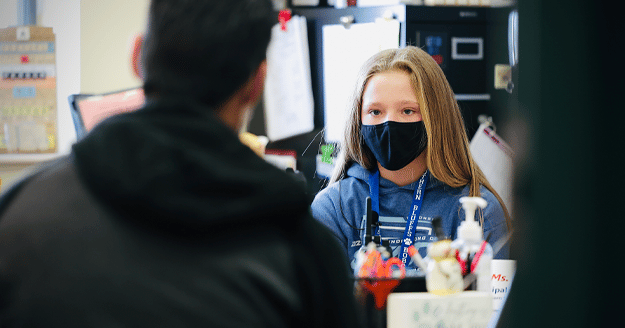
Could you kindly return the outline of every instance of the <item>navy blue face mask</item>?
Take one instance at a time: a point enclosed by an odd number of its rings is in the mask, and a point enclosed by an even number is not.
[[[403,123],[390,121],[376,125],[361,125],[361,134],[366,144],[382,167],[392,171],[398,170],[406,166],[422,153],[426,147],[427,143],[427,135],[423,121]]]

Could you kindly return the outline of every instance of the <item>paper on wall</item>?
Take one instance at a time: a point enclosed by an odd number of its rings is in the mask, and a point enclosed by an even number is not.
[[[375,23],[361,23],[345,26],[341,24],[323,26],[322,30],[323,46],[323,77],[325,138],[326,142],[338,142],[342,141],[347,111],[355,85],[358,72],[366,60],[381,50],[399,47],[399,20],[378,19]]]
[[[267,136],[271,141],[283,139],[314,130],[314,103],[313,99],[306,21],[305,17],[294,16],[286,24],[286,31],[282,30],[278,23],[272,29],[271,40],[267,52],[267,60],[268,64],[264,95],[264,107]]]
[[[513,151],[503,139],[499,136],[486,124],[481,124],[470,143],[470,150],[473,158],[486,177],[490,184],[495,189],[510,212],[513,207],[512,187],[513,179]]]

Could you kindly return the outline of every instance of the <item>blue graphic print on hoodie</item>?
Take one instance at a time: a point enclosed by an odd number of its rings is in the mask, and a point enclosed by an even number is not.
[[[355,261],[354,254],[362,247],[366,208],[366,199],[369,195],[369,178],[370,172],[355,162],[347,171],[348,177],[330,185],[318,193],[311,206],[313,217],[331,229],[344,247],[353,267]],[[457,228],[466,216],[458,199],[469,194],[469,186],[453,188],[436,179],[431,174],[425,190],[421,212],[419,218],[419,227],[416,231],[414,243],[421,256],[425,257],[428,243],[436,240],[431,224],[433,218],[439,216],[443,219],[442,224],[445,234],[453,240],[457,238]],[[393,256],[399,256],[400,247],[412,203],[412,198],[417,182],[400,187],[390,181],[380,177],[379,197],[381,233],[382,240],[388,239],[393,250]],[[484,237],[489,236],[489,244],[494,245],[508,233],[504,212],[496,197],[482,185],[480,189],[481,195],[488,203],[487,207],[482,211],[484,220]],[[509,249],[507,244],[494,255],[495,259],[508,259]],[[415,263],[409,262],[409,268],[415,269]]]

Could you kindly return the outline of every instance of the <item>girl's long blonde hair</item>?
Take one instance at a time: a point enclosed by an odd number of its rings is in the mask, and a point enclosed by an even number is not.
[[[371,57],[363,66],[359,74],[349,110],[343,141],[336,165],[329,183],[345,178],[347,170],[354,161],[369,171],[377,166],[377,161],[369,149],[365,146],[360,132],[361,126],[362,96],[366,85],[370,78],[378,73],[395,70],[403,71],[409,74],[417,99],[427,134],[426,163],[428,169],[435,178],[452,187],[461,187],[469,185],[469,196],[480,196],[480,185],[483,185],[495,195],[504,210],[508,231],[512,231],[510,215],[500,196],[490,184],[470,154],[469,143],[461,113],[453,92],[442,70],[429,54],[416,47],[408,46],[404,48],[384,50]],[[483,222],[483,217],[479,219]]]

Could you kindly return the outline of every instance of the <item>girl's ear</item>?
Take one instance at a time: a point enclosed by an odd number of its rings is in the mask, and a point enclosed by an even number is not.
[[[143,80],[143,75],[141,59],[141,51],[144,38],[143,34],[135,36],[131,57],[131,64],[133,72],[139,79]]]

